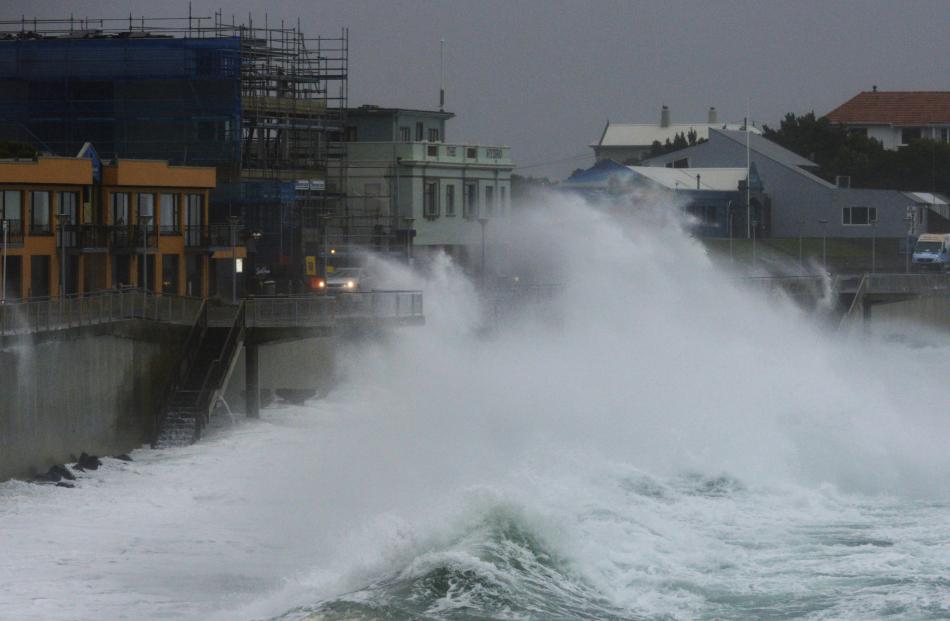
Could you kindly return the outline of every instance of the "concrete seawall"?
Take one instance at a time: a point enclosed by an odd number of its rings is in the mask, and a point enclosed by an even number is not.
[[[164,392],[172,375],[178,368],[182,346],[190,328],[138,320],[131,320],[97,327],[67,330],[18,341],[9,340],[0,346],[0,458],[0,480],[43,472],[52,464],[67,462],[84,451],[91,454],[108,455],[123,453],[150,441],[156,416],[164,402]]]

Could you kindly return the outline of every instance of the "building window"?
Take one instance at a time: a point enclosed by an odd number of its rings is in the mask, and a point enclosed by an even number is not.
[[[424,185],[424,196],[423,215],[427,218],[435,218],[439,216],[438,193],[438,183],[434,181],[426,181]]]
[[[430,157],[438,157],[438,152],[439,148],[438,145],[428,145],[427,148],[427,155]]]
[[[185,238],[186,246],[200,246],[202,241],[202,230],[204,221],[203,206],[203,197],[199,194],[188,194],[186,197],[186,225]]]
[[[446,146],[446,155],[450,157],[456,157],[457,155],[457,147],[455,146]]]
[[[399,140],[402,142],[411,142],[411,129],[405,126],[401,126],[399,129]]]
[[[466,158],[471,159],[477,159],[477,148],[475,147],[469,147],[467,148],[466,149]]]
[[[154,227],[156,223],[154,219],[154,195],[150,194],[139,194],[138,196],[137,219],[139,224],[147,227]]]
[[[455,185],[453,184],[446,185],[445,206],[445,216],[455,216]]]
[[[946,127],[940,129],[941,135],[941,140],[944,142],[950,142],[950,128]]]
[[[486,157],[490,159],[502,159],[502,149],[495,147],[487,147],[486,150]]]
[[[688,158],[681,158],[673,160],[670,167],[673,168],[689,168],[689,162]]]
[[[470,219],[477,217],[477,202],[478,200],[477,183],[466,183],[464,187],[465,191],[463,207],[463,216]]]
[[[848,133],[854,135],[860,135],[866,137],[868,136],[868,128],[864,127],[853,127],[848,129]]]
[[[31,234],[50,234],[50,193],[47,191],[35,191],[30,193],[31,216],[30,223],[30,230]]]
[[[129,202],[130,198],[128,193],[113,193],[111,196],[111,221],[113,225],[120,226],[129,224]]]
[[[485,216],[489,217],[493,215],[494,209],[495,194],[494,192],[495,188],[492,186],[486,186],[485,191]]]
[[[10,222],[22,222],[21,192],[17,190],[0,191],[0,220],[4,220]]]
[[[877,222],[877,211],[875,207],[845,207],[843,210],[842,225],[861,225],[866,226]]]
[[[422,142],[424,135],[424,127],[422,122],[416,122],[415,127],[416,129],[415,134],[417,142]]]
[[[912,141],[921,139],[922,135],[921,127],[906,127],[901,129],[901,144],[907,145]]]
[[[179,197],[177,194],[164,193],[160,195],[160,231],[162,235],[172,235],[180,233],[180,220]]]
[[[504,215],[507,210],[507,187],[503,186],[499,188],[499,215]]]
[[[428,142],[439,142],[439,128],[428,128]]]

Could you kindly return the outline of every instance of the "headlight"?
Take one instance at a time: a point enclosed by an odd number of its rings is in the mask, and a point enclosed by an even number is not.
[[[347,289],[348,288],[354,288],[355,286],[355,282],[353,281],[347,281],[345,285]]]
[[[325,281],[321,280],[319,280],[317,284],[318,288],[325,288],[326,284]]]

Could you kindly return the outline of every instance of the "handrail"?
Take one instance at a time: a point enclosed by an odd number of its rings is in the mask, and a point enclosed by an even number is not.
[[[200,349],[200,345],[207,330],[207,303],[203,299],[198,313],[182,349],[182,358],[177,373],[172,376],[165,393],[165,402],[157,414],[154,428],[156,440],[164,422],[173,398],[187,379],[188,375]]]
[[[130,288],[69,295],[53,298],[36,298],[10,302],[0,305],[0,336],[29,334],[34,333],[97,325],[130,319],[143,319],[190,325],[194,323],[196,313],[202,302],[199,298],[185,297]]]
[[[230,365],[245,334],[245,304],[243,300],[239,304],[234,320],[218,356],[211,363],[200,388],[196,405],[200,416],[196,422],[198,427],[197,433],[203,428],[214,402],[213,394],[219,390],[226,374],[225,364]]]

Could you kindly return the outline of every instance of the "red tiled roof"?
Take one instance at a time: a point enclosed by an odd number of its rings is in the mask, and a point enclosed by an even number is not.
[[[886,124],[902,126],[911,126],[937,124],[950,124],[950,92],[920,91],[864,91],[830,112],[826,116],[832,123],[847,124]]]

